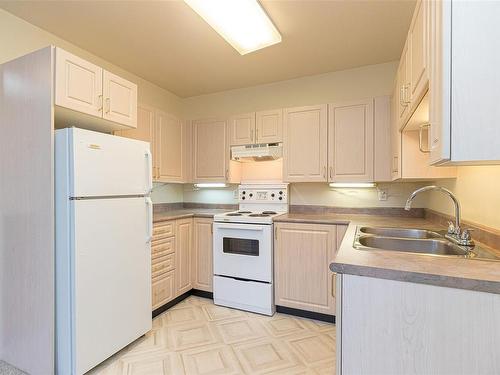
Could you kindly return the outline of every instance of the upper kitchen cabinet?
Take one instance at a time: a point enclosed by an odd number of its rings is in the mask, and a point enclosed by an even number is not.
[[[115,122],[132,127],[137,127],[137,85],[134,84],[124,79],[105,70],[103,72],[103,96],[104,100],[103,107],[103,118]]]
[[[212,119],[208,120],[196,120],[192,121],[193,146],[193,182],[199,182],[234,183],[238,182],[239,176],[237,162],[230,162],[229,157],[228,125],[226,119]]]
[[[137,125],[136,129],[116,131],[115,135],[136,139],[151,143],[153,181],[174,183],[179,182],[188,182],[190,166],[188,155],[191,139],[187,125],[182,123],[179,119],[158,109],[143,105],[138,105]]]
[[[289,182],[327,182],[327,105],[310,106],[284,109],[283,114],[284,119],[283,134],[284,147],[283,164],[283,180]]]
[[[401,57],[396,79],[399,101],[398,107],[399,109],[399,128],[403,129],[406,125],[410,117],[417,107],[427,91],[429,84],[429,55],[430,51],[429,42],[429,1],[418,0],[416,4],[410,27]]]
[[[409,56],[410,65],[407,67],[410,75],[410,85],[408,93],[411,108],[415,109],[424,95],[428,88],[428,68],[429,62],[428,58],[429,46],[429,17],[428,15],[429,1],[419,0],[417,2],[408,34]]]
[[[500,51],[497,47],[500,30],[500,2],[491,2],[431,1],[430,6],[431,43],[430,100],[430,140],[431,162],[437,164],[445,162],[457,164],[485,164],[500,163],[500,149],[492,140],[500,139],[500,127],[497,122],[500,117],[500,107],[498,103],[500,96],[500,75],[497,70],[500,65]]]
[[[251,144],[256,142],[255,131],[255,112],[240,115],[232,116],[229,121],[230,131],[230,145],[242,145]]]
[[[137,124],[137,85],[102,69],[102,68],[59,48],[55,48],[55,97],[54,102],[56,106],[56,123],[57,127],[75,126],[97,130],[108,131],[135,128]]]
[[[55,104],[67,108],[98,117],[102,117],[103,103],[103,69],[100,67],[67,52],[57,47],[56,52],[55,75]]]
[[[257,143],[278,143],[283,141],[283,113],[282,109],[277,109],[275,110],[269,110],[256,112],[256,135]]]
[[[156,179],[162,182],[184,182],[184,164],[183,160],[185,155],[184,148],[186,143],[183,136],[183,122],[174,116],[158,110],[157,109],[155,119],[155,140],[156,145],[155,149],[157,162]]]
[[[276,110],[270,110],[255,112],[233,116],[229,119],[230,133],[230,146],[260,143],[275,143],[282,142],[282,112],[281,108]]]
[[[332,182],[369,182],[374,181],[374,99],[368,99],[329,104],[328,129],[328,180]]]

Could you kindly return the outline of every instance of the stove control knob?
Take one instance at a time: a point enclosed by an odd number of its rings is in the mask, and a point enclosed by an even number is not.
[[[251,197],[254,195],[251,193],[248,195]]]
[[[242,191],[242,194],[245,195],[246,193],[246,191]]]
[[[240,199],[245,200],[246,197],[244,196]]]
[[[284,198],[281,196],[280,195],[279,200],[282,200]]]
[[[272,192],[271,197],[274,198],[275,196],[274,192],[273,194]]]
[[[283,191],[280,191],[279,194],[282,195],[283,195]]]

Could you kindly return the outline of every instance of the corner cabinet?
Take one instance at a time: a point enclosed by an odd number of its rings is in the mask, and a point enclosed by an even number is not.
[[[335,274],[329,270],[329,264],[333,259],[342,238],[345,232],[346,226],[342,225],[290,223],[275,223],[274,257],[275,287],[275,305],[330,315],[335,315]]]
[[[284,109],[283,113],[284,119],[283,134],[284,138],[283,157],[283,179],[287,182],[327,182],[327,105],[317,105],[313,106],[290,108]]]
[[[194,239],[192,271],[192,287],[195,289],[210,292],[212,292],[213,284],[213,222],[213,218],[194,218]]]
[[[188,130],[188,125],[184,124],[181,120],[174,116],[158,109],[143,105],[138,105],[137,125],[137,129],[116,131],[114,135],[150,142],[153,159],[152,167],[153,173],[153,181],[170,183],[187,182],[189,181],[190,164],[188,160],[191,140],[190,134]]]
[[[176,248],[176,262],[175,283],[176,297],[192,289],[191,278],[191,261],[193,245],[193,221],[192,217],[187,219],[182,219],[176,220],[175,226]]]
[[[54,102],[60,113],[61,121],[75,123],[79,126],[105,130],[112,130],[130,128],[135,128],[137,124],[137,85],[97,66],[60,48],[55,48],[55,91]],[[69,110],[90,116],[83,120]],[[102,124],[102,120],[110,121],[111,123]],[[114,129],[112,123],[117,124]]]
[[[329,104],[328,129],[328,180],[332,182],[369,182],[374,181],[374,101],[372,97],[368,99]]]

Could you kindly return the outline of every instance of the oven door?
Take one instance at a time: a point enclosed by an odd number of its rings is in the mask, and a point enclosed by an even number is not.
[[[215,275],[267,282],[272,282],[273,265],[272,242],[272,233],[273,225],[242,224],[232,223],[220,223],[214,222],[214,229],[213,245],[214,265],[214,273]]]

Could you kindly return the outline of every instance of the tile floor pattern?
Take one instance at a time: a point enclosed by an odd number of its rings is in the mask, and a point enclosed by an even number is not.
[[[191,296],[153,320],[153,329],[143,337],[112,357],[89,373],[93,375],[141,375],[186,374],[190,375],[269,374],[335,374],[335,328],[333,324],[281,314],[268,317],[214,305],[212,300]]]

